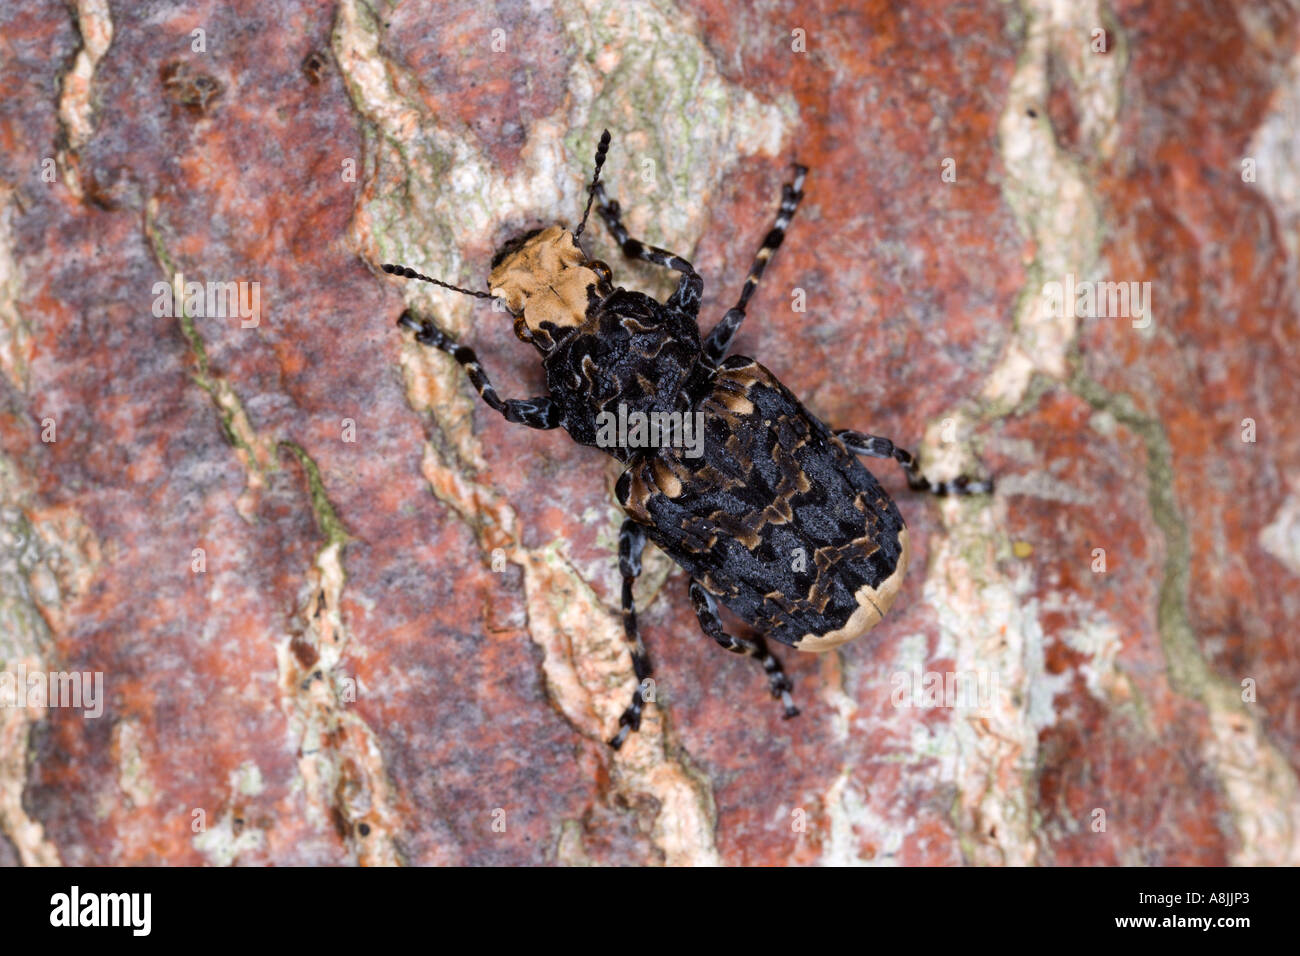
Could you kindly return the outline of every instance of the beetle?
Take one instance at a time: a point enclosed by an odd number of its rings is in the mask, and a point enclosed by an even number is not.
[[[802,197],[807,168],[795,164],[793,181],[784,185],[777,217],[758,251],[736,304],[702,339],[697,320],[704,281],[685,258],[628,236],[617,201],[608,197],[599,177],[611,142],[608,129],[600,137],[583,217],[573,231],[557,224],[509,240],[492,259],[487,292],[463,289],[400,265],[384,264],[384,272],[485,299],[500,299],[513,318],[515,335],[540,353],[548,393],[529,399],[500,399],[473,350],[453,340],[433,323],[406,309],[397,322],[420,343],[443,351],[460,364],[483,401],[512,422],[539,429],[564,428],[575,442],[604,450],[624,466],[614,493],[625,514],[618,545],[623,626],[638,684],[609,744],[616,749],[640,726],[651,665],[639,635],[633,593],[644,545],[649,539],[688,573],[690,599],[704,633],[726,649],[756,659],[787,719],[798,715],[790,680],[769,648],[767,638],[800,650],[824,651],[863,635],[882,619],[896,599],[909,561],[909,534],[897,506],[857,456],[894,460],[904,470],[910,489],[945,495],[992,492],[992,480],[965,477],[934,483],[924,478],[913,455],[887,438],[827,426],[770,372],[753,358],[727,354],[768,262],[781,243]],[[678,285],[665,302],[614,285],[609,265],[586,256],[579,244],[593,206],[625,256],[676,271]],[[721,603],[756,630],[752,636],[728,634],[718,613]],[[680,438],[695,425],[689,448]]]

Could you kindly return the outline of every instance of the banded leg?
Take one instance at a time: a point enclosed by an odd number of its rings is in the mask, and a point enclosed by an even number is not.
[[[716,366],[726,355],[732,341],[745,317],[747,303],[757,287],[769,260],[782,243],[785,233],[803,195],[802,188],[807,171],[806,167],[796,164],[793,183],[783,185],[781,202],[775,223],[767,235],[754,260],[737,303],[710,332],[704,343],[703,349],[706,359]]]
[[[759,661],[768,677],[770,691],[773,697],[781,700],[784,707],[784,718],[789,719],[799,715],[799,710],[794,705],[791,692],[793,685],[789,677],[784,673],[779,660],[771,654],[764,639],[760,635],[752,639],[736,637],[725,632],[714,597],[697,581],[692,579],[690,586],[690,596],[702,629],[720,645],[731,652],[745,654]]]
[[[639,730],[645,699],[643,695],[644,682],[650,677],[651,669],[649,659],[638,632],[633,591],[634,582],[641,570],[641,557],[645,542],[644,529],[631,519],[625,519],[621,529],[619,539],[619,566],[622,577],[622,616],[625,638],[629,644],[637,683],[631,702],[620,717],[618,733],[608,742],[615,749],[620,748],[630,733]]]
[[[401,314],[397,324],[415,332],[415,339],[422,344],[442,350],[458,362],[465,370],[471,382],[484,401],[511,422],[538,429],[553,429],[563,423],[562,409],[548,397],[544,396],[528,399],[501,400],[471,348],[457,344],[427,319],[418,319],[408,310]]]
[[[910,452],[896,445],[888,439],[842,428],[834,432],[853,453],[875,458],[892,458],[902,467],[912,490],[929,492],[941,496],[991,493],[994,485],[992,478],[976,479],[963,475],[946,482],[932,482],[920,473]]]
[[[702,292],[703,280],[695,271],[691,263],[679,256],[661,248],[649,245],[630,237],[621,220],[621,208],[618,202],[607,197],[603,184],[597,183],[593,189],[598,211],[614,239],[619,245],[625,256],[669,268],[682,275],[677,288],[664,305],[669,308],[689,315],[693,318],[697,316]]]

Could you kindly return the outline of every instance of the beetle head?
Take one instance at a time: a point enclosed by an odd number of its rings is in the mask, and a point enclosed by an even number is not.
[[[587,190],[588,198],[581,221],[572,232],[559,224],[526,233],[507,242],[493,258],[488,284],[491,294],[469,290],[421,274],[406,266],[386,264],[382,267],[386,273],[429,282],[444,288],[481,298],[499,298],[515,318],[514,331],[520,339],[534,344],[544,352],[554,347],[555,332],[580,328],[587,324],[589,307],[612,292],[610,268],[600,260],[588,260],[577,242],[585,227],[599,183],[601,171],[610,142],[610,133],[605,129],[598,144],[593,178]]]
[[[489,287],[493,296],[502,300],[509,311],[516,316],[516,334],[523,340],[542,344],[553,339],[553,330],[579,328],[586,324],[589,306],[609,294],[611,277],[609,267],[598,260],[588,260],[577,243],[573,233],[558,224],[545,229],[529,232],[506,243],[493,259]]]

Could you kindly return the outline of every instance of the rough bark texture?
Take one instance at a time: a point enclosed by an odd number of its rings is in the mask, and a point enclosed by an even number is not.
[[[4,670],[102,672],[104,716],[64,708],[0,707],[0,864],[465,863],[1300,863],[1300,590],[1299,59],[1294,1],[991,0],[679,6],[665,0],[468,3],[19,1],[0,8],[0,657]],[[908,495],[897,470],[875,467],[914,530],[915,562],[896,609],[870,637],[823,657],[785,653],[804,716],[784,723],[752,662],[723,653],[698,631],[680,573],[655,553],[639,590],[659,703],[622,753],[604,747],[634,680],[619,628],[611,463],[556,434],[511,427],[477,400],[457,366],[392,327],[408,303],[476,346],[503,394],[538,393],[538,363],[489,305],[376,275],[385,260],[480,288],[494,247],[521,227],[576,220],[597,135],[615,134],[606,177],[634,234],[688,256],[706,278],[706,326],[732,303],[795,157],[812,167],[804,204],[751,309],[737,351],[761,358],[824,419],[913,446],[936,478],[970,467],[999,476],[995,498],[939,502]],[[1149,321],[1051,315],[1046,285],[1067,280],[1151,282]],[[155,315],[155,284],[187,280],[260,283],[261,319]],[[970,674],[995,684],[983,706],[897,706],[898,674]],[[624,261],[598,226],[587,235],[624,283],[663,294],[672,280]]]

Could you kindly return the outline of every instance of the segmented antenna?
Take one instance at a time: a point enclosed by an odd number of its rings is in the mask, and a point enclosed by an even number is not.
[[[381,267],[385,273],[409,279],[416,279],[428,282],[452,291],[484,299],[491,299],[495,297],[490,294],[483,292],[465,289],[430,277],[417,272],[405,266],[392,264],[383,264]]]
[[[592,182],[588,188],[588,198],[582,219],[574,233],[575,241],[583,233],[594,199],[594,191],[599,181],[601,171],[610,143],[610,133],[606,128],[602,133],[598,146],[595,161],[595,170]]]

